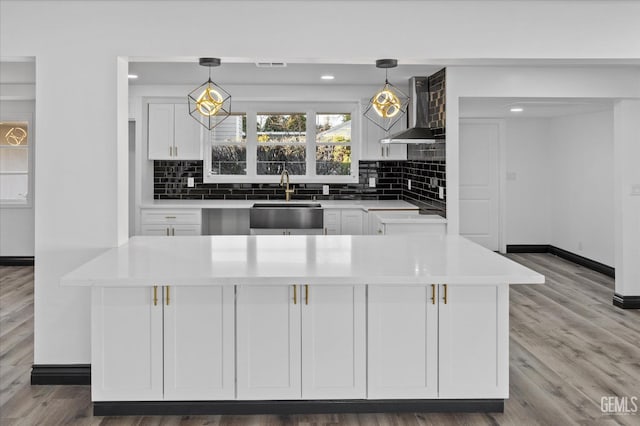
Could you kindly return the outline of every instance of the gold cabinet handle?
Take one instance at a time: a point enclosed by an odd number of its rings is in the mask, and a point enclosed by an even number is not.
[[[158,299],[157,292],[157,286],[154,286],[153,289],[153,302],[154,306],[157,306]]]
[[[177,158],[178,154],[178,147],[176,147],[178,146],[174,147],[174,156],[176,156]]]
[[[169,146],[169,155],[171,158],[172,154],[172,148],[173,147]]]
[[[170,234],[170,230],[168,226],[166,229],[166,235],[169,236]]]
[[[297,304],[297,285],[293,285],[294,302],[294,304]]]
[[[436,288],[435,284],[432,284],[431,287],[431,298],[432,304],[435,304],[436,302]]]
[[[308,305],[309,297],[309,285],[305,285],[305,304]]]
[[[443,285],[444,289],[444,294],[443,301],[444,299],[444,304],[447,304],[448,300],[447,289],[447,284],[445,284]]]
[[[384,157],[384,146],[381,146],[381,157]]]
[[[176,216],[165,216],[165,219],[176,219]]]
[[[170,287],[168,286],[166,286],[166,305],[169,306],[170,302]]]
[[[175,228],[172,227],[171,229],[172,235],[173,236],[175,236]]]

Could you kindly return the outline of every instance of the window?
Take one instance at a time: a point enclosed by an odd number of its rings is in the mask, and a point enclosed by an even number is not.
[[[306,175],[306,114],[302,113],[257,113],[257,175],[280,175],[285,167],[291,175]]]
[[[285,167],[296,183],[321,182],[351,183],[358,181],[358,163],[352,142],[357,139],[358,113],[358,103],[320,103],[314,104],[294,102],[238,102],[233,105],[236,113],[212,130],[204,163],[205,168],[204,183],[278,182],[281,174]],[[357,121],[352,125],[354,116]]]
[[[6,121],[0,123],[0,201],[4,203],[27,204],[29,188],[29,135],[28,122],[24,121]]]
[[[351,170],[351,114],[327,114],[324,113],[316,115],[316,175],[349,175]]]
[[[247,155],[246,132],[246,114],[233,114],[209,132],[211,155],[210,173],[213,175],[247,175]]]

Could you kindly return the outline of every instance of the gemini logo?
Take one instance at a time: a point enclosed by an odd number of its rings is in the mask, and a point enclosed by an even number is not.
[[[622,397],[614,396],[603,396],[601,399],[601,410],[603,414],[624,415],[636,415],[638,411],[638,397],[634,396],[630,397],[626,396]]]

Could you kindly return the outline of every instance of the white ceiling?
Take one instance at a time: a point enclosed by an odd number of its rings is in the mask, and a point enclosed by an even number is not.
[[[282,84],[319,85],[380,85],[384,80],[384,70],[376,68],[374,64],[326,64],[294,63],[282,68],[259,68],[253,63],[225,63],[211,70],[214,81],[224,84]],[[460,102],[460,117],[467,118],[546,118],[595,112],[611,109],[614,103],[610,99],[566,98],[463,98]],[[208,68],[199,66],[196,62],[131,62],[128,71],[139,75],[139,79],[129,80],[131,85],[197,85],[207,79]],[[0,62],[0,84],[35,84],[35,63],[31,61],[18,61],[16,62]],[[391,83],[404,85],[411,76],[429,76],[439,70],[441,66],[429,65],[401,65],[388,71]],[[325,74],[335,75],[335,79],[330,81],[321,80],[320,76]],[[510,112],[511,107],[520,107],[524,110],[518,113]]]
[[[609,99],[565,98],[461,98],[460,103],[460,118],[546,118],[595,112],[607,110],[613,108],[613,101]],[[513,107],[522,107],[523,112],[510,112]]]
[[[382,85],[384,81],[385,70],[376,68],[374,63],[370,64],[332,64],[288,63],[286,67],[276,68],[259,68],[253,63],[224,63],[220,67],[212,68],[212,78],[215,82],[223,85],[248,84],[256,84],[344,85]],[[139,75],[138,79],[130,80],[130,85],[197,85],[207,80],[208,68],[201,66],[196,62],[130,62],[129,67],[129,73]],[[428,76],[439,70],[443,66],[427,65],[401,65],[389,70],[389,79],[392,84],[406,84],[409,78],[413,76]],[[325,81],[319,78],[326,73],[335,76],[335,80]]]

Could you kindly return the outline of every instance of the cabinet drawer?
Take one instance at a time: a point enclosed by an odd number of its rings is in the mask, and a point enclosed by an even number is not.
[[[172,236],[189,235],[196,236],[201,235],[201,225],[195,224],[182,224],[172,225],[150,224],[143,224],[141,227],[141,235],[146,236]]]
[[[201,225],[201,209],[195,209],[167,210],[163,209],[141,209],[141,225],[156,224],[188,224]]]

